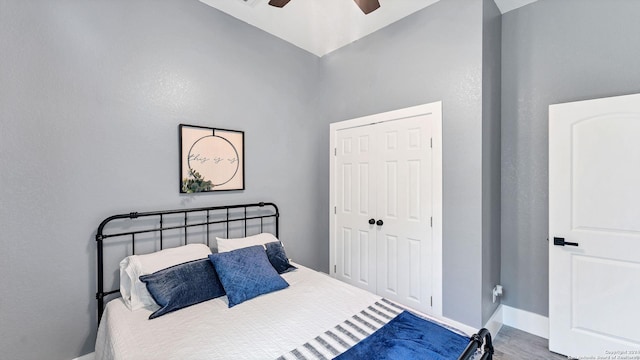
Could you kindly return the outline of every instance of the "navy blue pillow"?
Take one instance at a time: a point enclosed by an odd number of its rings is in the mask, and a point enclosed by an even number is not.
[[[271,242],[265,244],[267,256],[269,261],[277,272],[280,274],[288,272],[298,268],[290,264],[281,241],[276,242]]]
[[[213,264],[226,293],[228,298],[230,308],[252,298],[288,287],[289,285],[276,271],[271,264],[262,245],[256,245],[227,252],[211,254],[209,258]]]
[[[202,302],[225,295],[225,292],[213,266],[207,258],[180,264],[164,269],[158,271],[152,274],[140,276],[140,280],[146,284],[147,289],[154,300],[161,308],[154,312],[149,316],[149,320],[177,310]]]

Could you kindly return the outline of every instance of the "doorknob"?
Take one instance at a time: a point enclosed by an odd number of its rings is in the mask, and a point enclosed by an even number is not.
[[[559,246],[566,246],[564,245],[571,246],[579,246],[579,244],[575,242],[568,242],[563,238],[558,237],[554,237],[554,245]]]
[[[383,221],[382,220],[378,220],[376,223],[376,225],[381,226],[383,225]]]
[[[372,218],[368,220],[368,223],[371,225],[375,224],[375,219]]]

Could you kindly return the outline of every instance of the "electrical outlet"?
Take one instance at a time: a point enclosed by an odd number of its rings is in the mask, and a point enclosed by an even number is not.
[[[499,296],[500,298],[503,294],[503,287],[500,285],[496,285],[493,290],[493,302],[494,304]]]

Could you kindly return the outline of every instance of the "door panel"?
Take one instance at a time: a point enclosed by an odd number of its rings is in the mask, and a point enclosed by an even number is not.
[[[385,161],[384,168],[383,177],[385,181],[383,183],[384,188],[382,190],[381,194],[383,194],[381,201],[382,200],[384,212],[379,214],[380,217],[391,219],[396,219],[398,215],[398,165],[397,161]]]
[[[377,216],[383,221],[383,225],[378,227],[378,263],[378,294],[425,312],[431,312],[431,280],[432,276],[430,258],[432,245],[430,221],[431,211],[431,150],[430,146],[431,130],[431,121],[426,115],[378,124],[378,131],[383,145],[377,155],[384,169],[377,187],[378,200],[377,205]]]
[[[388,235],[383,235],[382,241],[377,242],[381,245],[380,252],[382,261],[379,266],[381,266],[378,274],[380,278],[378,281],[378,294],[391,298],[398,295],[398,285],[399,281],[398,266],[398,239],[396,236]]]
[[[343,250],[341,252],[342,258],[338,260],[341,265],[341,274],[345,279],[352,280],[352,267],[351,263],[352,257],[351,253],[352,245],[352,239],[353,229],[346,227],[341,227],[342,235],[338,240],[340,248]]]
[[[357,272],[360,277],[358,280],[361,284],[368,284],[374,282],[374,279],[370,278],[370,269],[375,265],[370,262],[370,254],[375,253],[375,249],[371,249],[371,243],[375,241],[371,236],[370,231],[367,229],[366,231],[360,230],[358,233],[358,237],[359,245],[357,249],[359,257],[358,262],[359,268]]]
[[[420,239],[408,239],[409,264],[408,265],[409,270],[408,285],[407,284],[408,290],[407,297],[415,301],[419,302],[423,296],[422,291],[422,273],[423,261],[421,252],[422,242]]]
[[[550,106],[549,141],[549,232],[550,239],[549,260],[550,271],[549,290],[550,350],[570,356],[605,356],[615,351],[640,350],[640,333],[637,329],[640,319],[637,303],[640,298],[640,185],[640,98],[640,94],[619,97],[555,105]],[[578,246],[554,246],[554,237],[560,237]]]
[[[615,338],[623,342],[638,342],[638,324],[640,324],[640,313],[637,308],[637,298],[633,301],[628,301],[628,288],[640,289],[640,264],[632,262],[577,255],[573,255],[571,259],[572,264],[572,290],[571,305],[573,312],[571,327],[592,336],[603,336]],[[616,322],[609,320],[616,317],[620,320]],[[601,313],[603,316],[591,316],[595,313]],[[594,287],[603,291],[593,292]]]
[[[372,186],[376,186],[372,175],[374,170],[372,162],[375,158],[370,144],[373,140],[374,133],[369,128],[353,128],[339,131],[336,152],[336,218],[336,248],[343,250],[336,253],[336,277],[341,280],[364,289],[375,292],[376,288],[375,261],[376,257],[375,234],[375,225],[369,225],[368,220],[375,217],[375,199]]]
[[[420,187],[424,186],[422,177],[421,175],[424,164],[419,160],[411,160],[407,162],[408,168],[408,185],[407,190],[408,194],[407,203],[407,216],[408,220],[419,222],[421,218],[422,203],[420,203],[421,197],[421,193],[426,190]]]
[[[636,145],[640,136],[640,122],[637,118],[621,115],[608,115],[574,123],[572,132],[575,140],[572,151],[575,155],[571,160],[572,176],[574,180],[573,190],[575,194],[572,201],[573,227],[578,228],[606,231],[612,230],[640,232],[639,212],[632,212],[640,202],[640,171],[628,171],[633,167],[639,167],[640,163],[632,161],[640,159],[640,146]]]

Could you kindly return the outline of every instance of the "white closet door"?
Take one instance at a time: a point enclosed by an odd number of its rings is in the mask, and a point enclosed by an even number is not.
[[[399,302],[425,312],[431,313],[431,283],[432,279],[431,266],[432,233],[430,223],[432,213],[431,204],[431,122],[427,114],[415,117],[375,124],[377,140],[377,166],[376,177],[377,215],[376,220],[382,221],[382,225],[377,225],[377,294]]]
[[[427,104],[358,118],[330,124],[330,143],[331,147],[330,168],[331,183],[330,246],[330,273],[336,278],[429,314],[442,317],[442,102]]]
[[[336,262],[335,276],[343,281],[376,293],[376,257],[375,236],[376,226],[368,223],[375,217],[376,205],[374,167],[375,156],[374,151],[375,139],[374,127],[364,126],[337,131],[335,174],[334,185],[336,189],[336,213],[335,218]]]
[[[381,295],[427,313],[431,313],[432,269],[431,193],[431,121],[428,115],[417,116],[340,130],[337,133],[336,156],[336,176],[334,180],[336,188],[336,278]]]

